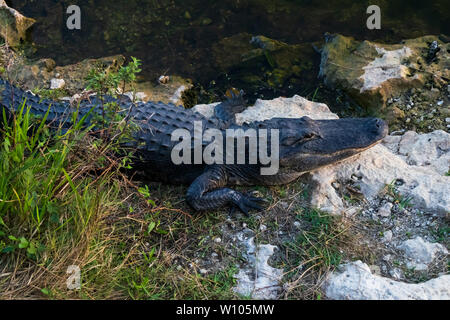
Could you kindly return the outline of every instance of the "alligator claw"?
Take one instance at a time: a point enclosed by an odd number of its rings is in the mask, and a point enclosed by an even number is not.
[[[251,196],[247,194],[241,194],[241,195],[237,201],[235,201],[235,206],[239,208],[241,212],[242,212],[247,216],[249,216],[249,210],[254,209],[259,210],[257,211],[262,211],[264,208],[260,205],[257,203],[265,202],[265,199],[259,197]]]

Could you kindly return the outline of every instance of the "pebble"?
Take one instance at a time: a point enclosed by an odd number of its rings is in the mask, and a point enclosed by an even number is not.
[[[301,223],[297,221],[296,222],[295,220],[294,225],[297,229],[300,229],[301,225]]]
[[[214,242],[217,243],[221,243],[222,239],[219,237],[218,237],[214,239]]]
[[[63,88],[65,86],[65,82],[64,79],[58,79],[55,78],[51,79],[50,89],[52,90],[59,89]]]
[[[389,202],[387,202],[381,207],[380,207],[377,213],[379,216],[384,217],[389,217],[391,215],[391,211],[393,206],[393,204]]]
[[[358,211],[358,208],[354,207],[353,207],[351,208],[350,208],[345,212],[346,216],[350,217],[355,215]]]
[[[393,237],[393,232],[391,230],[389,230],[385,232],[384,231],[383,242],[391,242]]]
[[[170,77],[169,76],[161,75],[158,79],[159,83],[163,84],[167,84],[170,80]]]
[[[338,182],[334,182],[333,181],[332,186],[334,189],[339,189],[340,188],[340,184]]]
[[[398,280],[402,278],[402,271],[400,270],[401,269],[395,268],[393,269],[389,272],[390,274],[393,279]]]
[[[259,228],[261,232],[265,232],[263,231],[267,230],[267,226],[262,224],[261,226],[260,224],[260,228]]]

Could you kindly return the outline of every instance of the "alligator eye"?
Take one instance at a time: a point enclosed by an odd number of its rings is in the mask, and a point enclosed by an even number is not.
[[[304,135],[304,139],[310,139],[315,137],[316,135],[315,134],[311,132],[312,133],[308,133]]]
[[[291,146],[297,143],[298,143],[312,139],[317,136],[316,134],[312,132],[308,132],[300,135],[295,135],[289,136],[285,138],[282,140],[282,144],[287,146]]]

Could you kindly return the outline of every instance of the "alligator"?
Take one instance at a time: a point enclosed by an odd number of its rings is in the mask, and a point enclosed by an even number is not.
[[[278,185],[287,184],[295,180],[302,174],[353,156],[377,144],[388,132],[387,124],[383,120],[376,118],[346,118],[330,120],[315,120],[305,117],[295,119],[289,118],[276,118],[237,125],[234,116],[247,108],[242,92],[232,94],[214,108],[214,117],[208,118],[190,109],[160,102],[133,102],[128,99],[107,97],[107,101],[115,101],[120,107],[121,112],[136,125],[137,130],[133,130],[132,137],[121,144],[124,150],[133,150],[133,169],[142,172],[148,180],[159,181],[175,184],[188,184],[186,200],[195,211],[212,210],[227,206],[241,211],[247,215],[253,209],[262,210],[264,200],[251,192],[247,193],[231,189],[231,185]],[[202,138],[199,145],[195,146],[195,131],[212,129],[225,135],[228,129],[242,129],[243,133],[250,129],[254,129],[260,137],[263,132],[277,138],[278,148],[279,171],[272,175],[262,174],[262,168],[267,167],[267,163],[260,160],[249,162],[250,153],[270,146],[251,146],[250,139],[245,139],[245,144],[234,148],[234,154],[245,152],[245,162],[231,163],[224,160],[211,163],[204,161],[188,161],[176,164],[172,160],[172,151],[180,142],[171,135],[178,128],[192,134],[188,146],[190,152],[200,145],[202,152],[211,144]],[[0,107],[8,114],[18,110],[24,101],[33,115],[42,116],[47,113],[46,123],[55,127],[65,128],[70,127],[75,119],[74,114],[85,119],[88,124],[94,115],[102,115],[100,100],[95,97],[81,101],[77,108],[66,102],[43,99],[12,85],[7,81],[0,79]],[[275,128],[277,135],[271,133]],[[264,150],[269,154],[272,150]]]

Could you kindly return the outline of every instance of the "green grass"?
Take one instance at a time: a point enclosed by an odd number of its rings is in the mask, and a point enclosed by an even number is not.
[[[61,98],[69,95],[68,91],[64,89],[52,89],[34,88],[33,93],[39,96],[43,99],[57,100]]]
[[[385,189],[388,195],[390,195],[393,199],[393,203],[398,204],[398,207],[402,210],[407,208],[412,207],[411,200],[412,202],[412,197],[406,197],[400,194],[397,189],[395,184],[395,180],[390,183],[390,184],[386,185]]]
[[[201,241],[202,237],[220,235],[220,230],[215,226],[219,220],[218,214],[204,215],[193,222],[180,219],[186,217],[171,205],[171,198],[156,202],[152,196],[158,192],[147,185],[136,186],[119,171],[128,161],[112,156],[115,144],[93,136],[78,124],[65,133],[50,131],[45,124],[45,119],[34,119],[24,105],[11,122],[4,119],[0,140],[0,251],[2,262],[1,273],[11,275],[0,279],[0,298],[24,298],[28,297],[54,299],[78,298],[87,299],[224,299],[236,297],[231,288],[234,284],[234,266],[205,276],[198,273],[187,264],[176,265],[173,260],[176,256],[171,246],[178,236],[187,238],[191,234],[193,242]],[[67,290],[67,267],[76,264],[81,270],[81,290]],[[208,250],[208,246],[199,245],[195,250],[199,252]],[[113,132],[122,128],[109,128]]]
[[[285,276],[285,280],[289,285],[287,292],[287,298],[291,297],[295,299],[320,299],[322,294],[321,288],[311,284],[320,284],[322,278],[327,272],[332,270],[346,259],[360,258],[366,256],[358,240],[359,234],[351,223],[342,216],[334,216],[314,208],[298,208],[297,220],[301,223],[301,230],[297,235],[294,240],[285,242],[281,248],[285,253],[281,264],[286,272]]]
[[[188,259],[174,249],[174,242],[179,247],[189,249],[204,236],[221,235],[216,225],[219,214],[206,215],[193,219],[177,206],[179,193],[172,197],[144,184],[138,185],[123,174],[122,168],[130,169],[130,155],[117,156],[118,142],[127,138],[134,125],[116,117],[109,121],[93,118],[100,123],[107,124],[100,133],[95,135],[79,121],[65,132],[51,130],[46,124],[46,115],[41,120],[33,117],[25,104],[10,119],[3,113],[0,123],[0,274],[0,298],[89,299],[197,299],[212,298],[223,299],[236,297],[232,290],[235,270],[233,266],[207,275],[201,275],[187,263]],[[118,85],[132,89],[136,73],[140,71],[138,59],[134,59],[127,67],[123,67],[116,72],[97,70],[92,71],[87,79],[90,86],[102,94],[113,94]],[[67,270],[70,265],[79,266],[81,273],[81,289],[69,290],[66,284],[68,277]],[[37,90],[43,98],[55,99],[66,93],[56,90]],[[103,116],[114,113],[114,105],[105,104]],[[194,250],[208,250],[207,245]],[[178,238],[186,239],[186,243],[179,243]],[[176,264],[176,258],[185,262]]]

